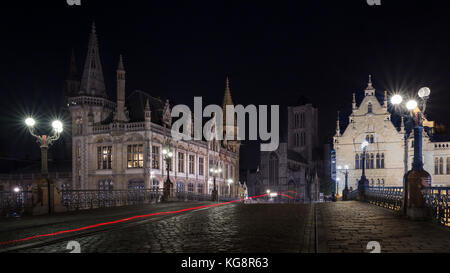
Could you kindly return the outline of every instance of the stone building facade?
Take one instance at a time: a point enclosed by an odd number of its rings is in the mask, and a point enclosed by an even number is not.
[[[343,168],[347,165],[349,169],[348,183],[351,188],[356,189],[362,172],[362,154],[361,143],[366,139],[369,143],[366,154],[365,171],[370,186],[403,186],[403,174],[412,167],[413,151],[413,135],[405,125],[405,121],[401,119],[400,128],[396,128],[391,119],[391,114],[389,110],[387,92],[384,92],[384,99],[381,104],[376,95],[370,75],[369,80],[364,96],[358,107],[353,93],[352,112],[348,118],[348,125],[341,134],[340,122],[338,117],[333,144],[336,158],[335,165]],[[432,128],[426,128],[423,135],[423,159],[424,167],[432,176],[432,186],[450,186],[450,154],[449,143],[438,139],[432,132]],[[335,176],[339,178],[338,185],[340,195],[344,187],[345,180],[344,174],[338,171]],[[405,141],[405,131],[407,136]]]
[[[105,87],[95,27],[93,24],[83,73],[79,83],[73,77],[69,77],[67,96],[72,124],[72,187],[76,189],[161,189],[167,176],[166,165],[162,153],[163,148],[169,142],[173,155],[170,165],[170,179],[177,191],[185,191],[205,194],[211,193],[213,182],[209,170],[211,166],[218,164],[222,170],[216,181],[220,195],[236,195],[239,178],[239,153],[240,143],[236,141],[225,142],[216,140],[211,141],[195,140],[187,141],[183,140],[177,141],[172,139],[170,130],[171,116],[170,118],[171,105],[142,91],[135,90],[126,98],[125,70],[121,55],[117,70],[117,102],[109,101]],[[227,79],[223,105],[232,104],[229,83]]]

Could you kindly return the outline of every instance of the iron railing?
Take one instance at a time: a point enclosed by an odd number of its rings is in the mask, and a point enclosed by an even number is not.
[[[425,200],[425,204],[428,209],[428,213],[431,218],[438,223],[446,226],[450,226],[450,187],[431,187],[423,190],[423,196]],[[366,199],[369,203],[386,208],[394,210],[400,210],[403,202],[403,187],[369,187],[366,192]],[[357,189],[349,194],[349,200],[356,200],[358,193]]]
[[[63,206],[65,206],[68,211],[90,209],[109,207],[144,204],[159,202],[162,195],[162,191],[146,189],[140,189],[138,190],[63,190],[61,193],[61,201]]]
[[[440,224],[447,226],[450,226],[450,214],[449,201],[450,187],[433,187],[426,190],[424,194],[425,201],[427,206],[430,210],[430,216],[432,219]]]
[[[366,197],[368,202],[379,206],[394,210],[400,210],[402,203],[403,197],[402,195],[403,191],[403,187],[369,187],[366,193]]]
[[[21,191],[17,192],[11,191],[0,191],[0,209],[1,217],[7,217],[11,216],[20,215],[24,213],[26,209],[31,208],[33,203],[33,196],[31,191]]]

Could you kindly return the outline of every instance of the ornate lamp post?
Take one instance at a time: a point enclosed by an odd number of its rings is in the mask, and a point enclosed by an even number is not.
[[[216,178],[222,171],[222,169],[218,166],[217,162],[216,165],[214,167],[210,168],[210,172],[213,177],[213,184],[212,197],[212,201],[218,201],[218,193],[216,185]]]
[[[423,169],[422,148],[422,139],[424,115],[426,108],[426,104],[430,94],[430,89],[427,87],[423,87],[418,91],[418,95],[422,100],[422,111],[418,106],[418,101],[411,99],[402,105],[403,97],[397,94],[391,97],[391,103],[397,106],[401,106],[404,108],[400,108],[401,114],[408,113],[405,117],[410,118],[414,125],[413,133],[414,135],[414,156],[411,170],[405,173],[403,180],[404,187],[403,194],[403,207],[402,211],[411,218],[416,219],[426,218],[426,213],[425,202],[422,191],[431,186],[431,175]],[[402,110],[406,107],[407,111]]]
[[[169,200],[171,196],[172,183],[170,180],[170,163],[172,159],[173,155],[172,151],[171,150],[170,144],[167,140],[167,142],[165,146],[162,151],[162,152],[166,165],[167,178],[165,182],[164,183],[163,197],[163,201],[169,201]]]
[[[360,180],[358,183],[358,188],[359,196],[360,200],[364,200],[365,196],[365,192],[369,185],[369,181],[367,179],[365,175],[366,153],[367,146],[369,145],[369,144],[367,140],[366,140],[362,142],[361,147],[363,151],[362,158],[362,172]]]
[[[52,124],[53,130],[54,132],[52,136],[44,135],[39,135],[35,133],[35,127],[36,121],[30,117],[25,120],[25,124],[26,124],[31,135],[36,138],[37,143],[40,145],[41,151],[41,174],[43,178],[47,181],[48,192],[48,213],[51,214],[53,209],[53,190],[52,186],[53,186],[51,181],[48,177],[48,149],[50,145],[51,145],[60,138],[60,135],[63,130],[63,125],[61,121],[57,120],[53,121]]]
[[[337,170],[342,173],[344,174],[345,178],[345,187],[344,187],[342,200],[345,201],[347,200],[348,196],[348,191],[349,193],[348,186],[348,169],[349,169],[348,165],[346,165],[344,166],[345,172],[344,169],[343,171],[341,166],[337,166]]]

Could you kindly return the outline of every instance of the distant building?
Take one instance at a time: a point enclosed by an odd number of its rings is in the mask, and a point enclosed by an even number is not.
[[[319,159],[315,153],[319,147],[318,138],[318,109],[309,102],[305,98],[301,98],[295,106],[289,106],[287,109],[287,124],[280,125],[280,143],[277,151],[267,152],[261,152],[260,167],[258,178],[252,190],[248,190],[256,195],[264,193],[268,190],[272,192],[288,192],[295,193],[296,198],[303,201],[316,200],[318,195],[319,187],[318,174],[322,165],[318,165]],[[280,117],[281,122],[286,117]]]
[[[361,175],[363,162],[361,144],[366,139],[369,143],[367,150],[365,166],[366,176],[371,186],[403,186],[403,174],[412,167],[413,151],[413,134],[409,133],[405,143],[404,134],[409,131],[402,118],[400,128],[397,129],[391,120],[391,114],[388,109],[388,103],[387,92],[384,93],[384,99],[382,103],[377,99],[370,75],[369,81],[364,93],[364,98],[357,107],[355,94],[353,94],[352,112],[348,118],[348,125],[341,134],[340,122],[338,117],[333,144],[336,155],[336,166],[349,166],[349,187],[356,188]],[[423,156],[424,168],[432,175],[432,186],[450,186],[450,139],[441,138],[431,132],[428,128],[423,135]],[[338,174],[339,180],[339,190],[341,193],[345,182],[343,174]]]

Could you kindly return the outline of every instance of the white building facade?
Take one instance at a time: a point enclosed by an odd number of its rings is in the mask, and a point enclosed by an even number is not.
[[[362,152],[361,143],[366,139],[369,143],[366,152],[365,173],[370,186],[403,186],[403,176],[406,170],[412,169],[413,149],[413,135],[409,134],[405,142],[405,126],[403,118],[399,129],[395,127],[391,120],[388,104],[387,91],[384,92],[384,100],[381,104],[375,96],[375,90],[372,84],[370,75],[368,85],[364,92],[364,98],[358,106],[356,102],[355,94],[353,94],[352,112],[349,117],[347,128],[341,134],[339,117],[337,121],[336,133],[333,139],[333,144],[336,156],[335,165],[344,168],[349,167],[348,186],[356,190],[362,171]],[[430,129],[423,133],[423,157],[424,169],[428,171],[432,177],[432,186],[450,186],[450,153],[449,142],[433,140]],[[340,195],[344,188],[345,178],[343,173],[337,172]]]

